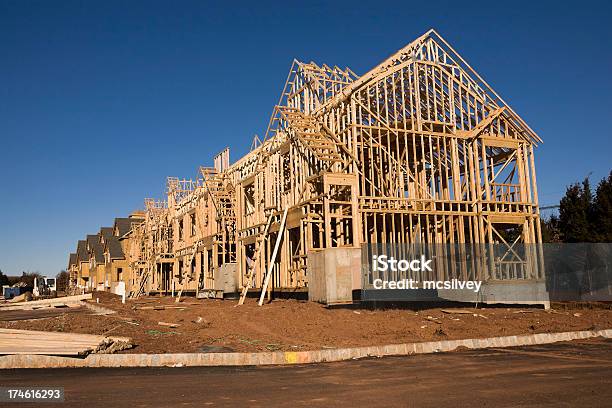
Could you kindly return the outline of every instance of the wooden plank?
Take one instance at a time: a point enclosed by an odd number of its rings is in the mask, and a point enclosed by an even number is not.
[[[89,294],[70,296],[48,299],[37,300],[33,301],[16,303],[8,303],[0,304],[0,312],[7,310],[26,310],[35,308],[40,307],[51,307],[57,305],[77,304],[84,300],[92,299],[92,295],[90,292]]]
[[[510,139],[498,137],[486,136],[481,136],[479,139],[483,141],[483,143],[487,146],[504,148],[517,149],[521,141],[514,139]]]

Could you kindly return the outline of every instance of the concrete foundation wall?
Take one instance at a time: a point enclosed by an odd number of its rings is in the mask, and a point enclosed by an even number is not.
[[[358,248],[327,248],[317,251],[313,251],[308,254],[308,267],[307,271],[309,300],[327,304],[351,303],[353,300],[353,290],[361,289],[361,250]]]
[[[549,295],[544,282],[532,280],[514,280],[512,281],[493,281],[483,282],[480,292],[476,293],[470,290],[438,290],[438,296],[442,299],[460,302],[492,304],[531,304],[544,305],[545,309],[549,307],[550,303]]]
[[[237,278],[237,267],[236,263],[225,263],[220,266],[214,281],[214,289],[219,291],[223,291],[223,293],[233,293],[238,291]]]

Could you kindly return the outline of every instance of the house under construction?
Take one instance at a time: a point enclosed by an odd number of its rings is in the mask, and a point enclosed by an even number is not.
[[[311,291],[311,299],[330,303],[350,301],[349,291],[363,289],[361,251],[363,244],[387,244],[395,246],[472,244],[484,248],[476,259],[459,251],[451,255],[460,260],[441,272],[446,276],[481,276],[496,280],[537,281],[542,278],[541,259],[537,251],[517,254],[513,249],[518,244],[541,244],[541,237],[533,147],[542,140],[533,131],[439,34],[432,30],[412,42],[360,77],[347,68],[294,61],[277,105],[273,109],[265,136],[255,139],[250,153],[231,164],[228,149],[216,156],[212,167],[200,167],[196,179],[167,178],[167,197],[160,201],[146,200],[144,219],[119,238],[130,271],[128,288],[133,294],[190,291],[202,296],[217,296],[230,292],[238,293],[276,291]],[[508,249],[503,257],[487,253],[487,245],[496,244]]]

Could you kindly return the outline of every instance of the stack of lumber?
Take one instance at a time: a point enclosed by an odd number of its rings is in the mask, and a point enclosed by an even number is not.
[[[0,304],[0,311],[17,310],[30,310],[48,307],[57,307],[75,305],[79,304],[83,301],[92,298],[92,293],[88,294],[62,297],[18,303],[8,303]]]
[[[12,310],[4,311],[0,309],[0,321],[13,321],[24,320],[43,319],[63,315],[69,313],[82,313],[89,310],[81,306],[71,307],[61,308],[44,308],[32,310]]]
[[[130,338],[121,337],[110,337],[98,335],[21,330],[11,329],[0,329],[0,355],[7,354],[25,354],[30,355],[34,354],[72,356],[83,356],[92,353],[110,353],[132,347]]]

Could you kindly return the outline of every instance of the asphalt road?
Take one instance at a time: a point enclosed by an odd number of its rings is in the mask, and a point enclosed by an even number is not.
[[[266,407],[289,406],[328,407],[339,406],[362,407],[534,407],[612,407],[612,340],[595,340],[542,346],[448,353],[288,367],[103,369],[0,370],[0,386],[61,386],[65,387],[66,401],[58,405],[64,407],[215,407],[219,406]],[[20,403],[12,405],[17,407],[40,406]]]

